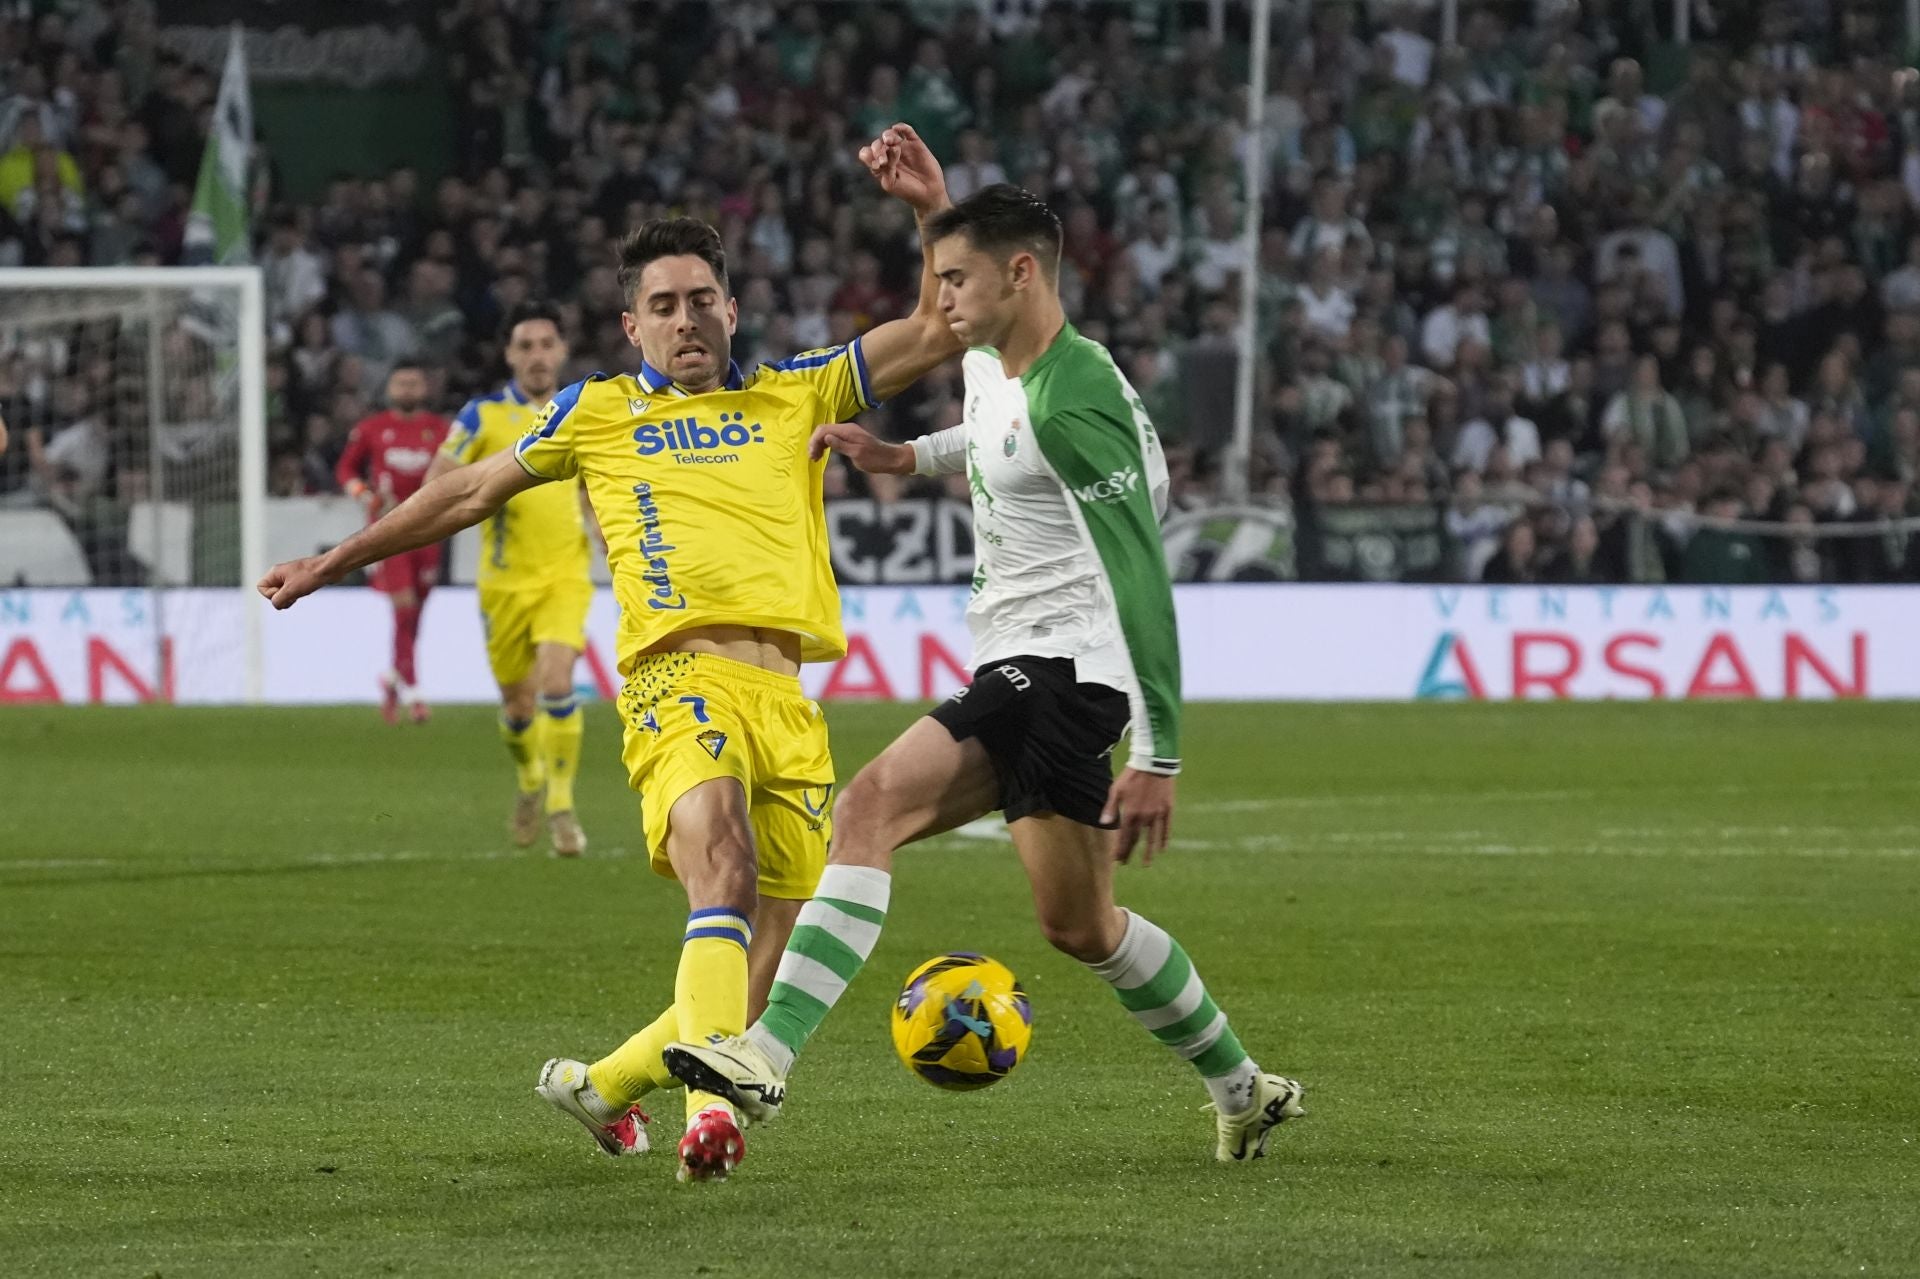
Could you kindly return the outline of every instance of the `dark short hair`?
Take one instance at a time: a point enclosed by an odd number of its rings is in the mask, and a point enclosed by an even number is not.
[[[426,366],[422,361],[415,359],[402,359],[391,365],[389,369],[389,376],[399,372],[411,370],[426,375],[428,371]]]
[[[698,257],[710,266],[724,294],[729,292],[725,248],[717,230],[702,220],[689,217],[650,219],[627,234],[619,244],[617,277],[624,296],[631,302],[646,266],[660,258],[684,255]]]
[[[500,338],[503,344],[509,342],[515,329],[522,323],[543,320],[552,323],[556,331],[564,337],[564,330],[561,315],[557,307],[548,301],[532,299],[519,303],[509,311],[500,329]]]
[[[964,233],[978,249],[993,254],[1032,253],[1048,276],[1056,275],[1062,246],[1062,226],[1058,215],[1035,194],[1011,184],[992,184],[939,214],[928,224],[927,237],[930,243]]]

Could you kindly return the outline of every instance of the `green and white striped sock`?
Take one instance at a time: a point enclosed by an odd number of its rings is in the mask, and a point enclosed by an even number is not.
[[[1129,910],[1127,926],[1120,945],[1111,957],[1087,967],[1114,988],[1121,1002],[1156,1039],[1195,1066],[1221,1113],[1240,1114],[1250,1106],[1258,1070],[1206,989],[1186,952],[1165,930]]]
[[[880,934],[890,894],[891,874],[875,868],[832,864],[824,870],[814,897],[803,906],[777,970],[766,1010],[746,1034],[783,1072],[790,1069],[794,1056],[816,1030],[869,957]]]

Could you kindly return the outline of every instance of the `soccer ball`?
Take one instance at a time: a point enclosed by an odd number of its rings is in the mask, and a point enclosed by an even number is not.
[[[908,976],[894,1005],[891,1021],[894,1048],[908,1069],[934,1086],[959,1092],[985,1088],[1008,1074],[1024,1057],[1031,1038],[1030,1001],[1010,970],[995,960],[975,953],[955,952],[938,956],[920,965]]]

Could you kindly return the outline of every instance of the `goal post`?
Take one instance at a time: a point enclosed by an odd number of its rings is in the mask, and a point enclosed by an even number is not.
[[[200,700],[259,702],[264,690],[263,605],[251,588],[265,569],[268,438],[264,284],[258,267],[0,268],[0,361],[15,448],[34,456],[12,462],[12,485],[0,497],[0,587],[107,587],[146,592],[153,665],[139,678],[157,692],[189,680]],[[209,669],[176,670],[190,660]]]

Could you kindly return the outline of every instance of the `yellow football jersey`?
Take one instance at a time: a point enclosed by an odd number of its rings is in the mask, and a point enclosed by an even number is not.
[[[591,554],[574,484],[541,485],[517,495],[481,526],[482,548],[477,584],[491,590],[532,589],[557,577],[587,579]],[[464,465],[514,446],[531,427],[543,407],[531,403],[514,382],[510,382],[500,390],[469,402],[457,415],[441,451]]]
[[[553,481],[582,476],[608,546],[608,562],[621,615],[618,646],[623,674],[637,656],[674,632],[700,625],[731,624],[783,630],[799,635],[805,662],[843,657],[845,645],[824,517],[821,477],[826,461],[809,462],[806,448],[814,426],[845,419],[874,406],[863,354],[858,339],[848,345],[803,354],[743,376],[736,364],[720,389],[693,395],[644,363],[639,375],[596,375],[562,390],[516,447],[516,458],[531,475]]]

